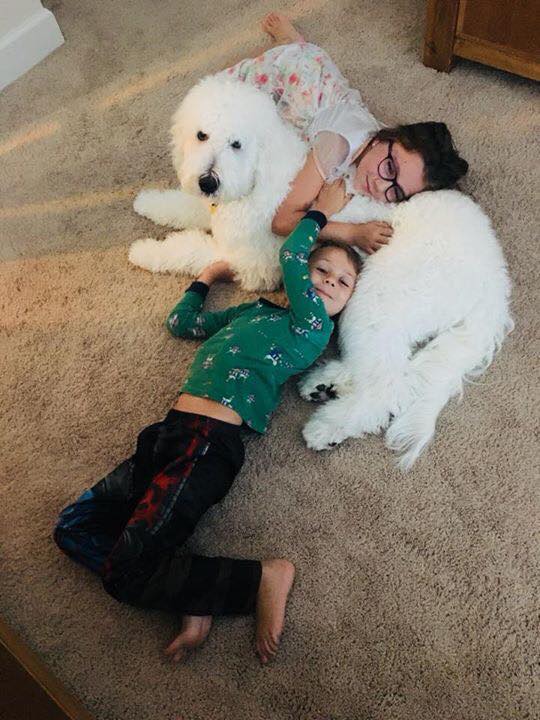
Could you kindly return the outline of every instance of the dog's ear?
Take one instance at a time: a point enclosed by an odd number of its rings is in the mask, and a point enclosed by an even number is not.
[[[304,145],[293,129],[286,126],[279,116],[276,109],[271,107],[273,118],[268,118],[267,128],[259,138],[259,156],[257,166],[254,195],[273,207],[272,212],[281,202],[288,192],[290,183],[300,169],[304,154]]]
[[[213,76],[206,76],[190,89],[183,99],[173,116],[171,129],[170,133],[171,137],[171,145],[173,164],[179,177],[183,160],[185,143],[189,140],[189,133],[194,132],[193,127],[193,123],[199,116],[201,112],[200,108],[206,96],[212,92],[212,88],[216,85],[216,78]]]
[[[173,164],[178,176],[180,174],[180,170],[183,160],[183,149],[185,138],[186,102],[189,96],[189,92],[177,109],[173,116],[171,129],[170,133],[171,137],[171,148]]]
[[[180,174],[180,170],[183,160],[184,130],[184,109],[185,99],[174,114],[171,129],[171,148],[173,165],[178,175]]]

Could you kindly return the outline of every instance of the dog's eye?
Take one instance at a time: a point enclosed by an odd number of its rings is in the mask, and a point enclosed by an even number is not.
[[[197,134],[197,137],[200,142],[205,141],[208,139],[208,135],[201,131],[200,130]]]
[[[241,148],[241,144],[240,141],[235,141],[231,143],[231,147],[235,149],[239,149]]]

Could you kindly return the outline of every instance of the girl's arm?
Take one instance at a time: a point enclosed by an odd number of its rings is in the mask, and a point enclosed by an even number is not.
[[[324,182],[323,178],[316,164],[313,151],[308,154],[305,164],[292,183],[290,191],[276,212],[272,224],[272,231],[278,235],[287,236],[291,233],[318,196]],[[329,221],[319,234],[320,239],[336,239],[358,247],[370,254],[389,241],[392,234],[391,226],[386,223],[346,223]]]
[[[290,191],[277,210],[272,223],[272,232],[282,236],[288,236],[294,229],[318,196],[324,182],[315,162],[313,151],[308,154],[305,164],[292,183]]]

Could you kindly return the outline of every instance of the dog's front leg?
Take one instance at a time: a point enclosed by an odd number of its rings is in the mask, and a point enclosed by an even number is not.
[[[146,189],[139,192],[134,201],[133,205],[134,209],[138,214],[148,218],[157,224],[169,226],[179,229],[191,229],[210,230],[210,212],[207,204],[199,198],[179,190],[168,190]]]
[[[242,287],[249,292],[270,292],[276,290],[281,285],[282,275],[279,260],[279,243],[271,235],[266,242],[261,242],[259,237],[252,238],[246,233],[240,233],[236,236],[232,232],[226,237],[218,237],[217,240],[234,267],[237,281],[241,283]],[[229,240],[232,236],[234,243]]]
[[[206,233],[199,230],[190,230],[169,234],[164,241],[159,241],[149,238],[137,240],[130,246],[129,259],[133,264],[153,272],[179,272],[184,274],[197,275],[208,265],[221,257],[217,251],[217,247],[212,237]]]
[[[329,449],[350,437],[362,437],[367,434],[378,433],[388,425],[390,419],[391,407],[388,399],[381,388],[379,392],[375,387],[362,389],[354,386],[351,393],[342,398],[337,398],[326,403],[314,413],[304,428],[303,435],[309,447],[318,450]]]

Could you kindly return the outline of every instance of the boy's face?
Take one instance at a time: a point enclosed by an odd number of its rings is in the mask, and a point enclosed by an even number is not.
[[[321,299],[329,316],[335,315],[343,309],[353,293],[357,277],[356,269],[345,251],[337,247],[324,247],[311,254],[309,262],[311,280],[318,295]]]

